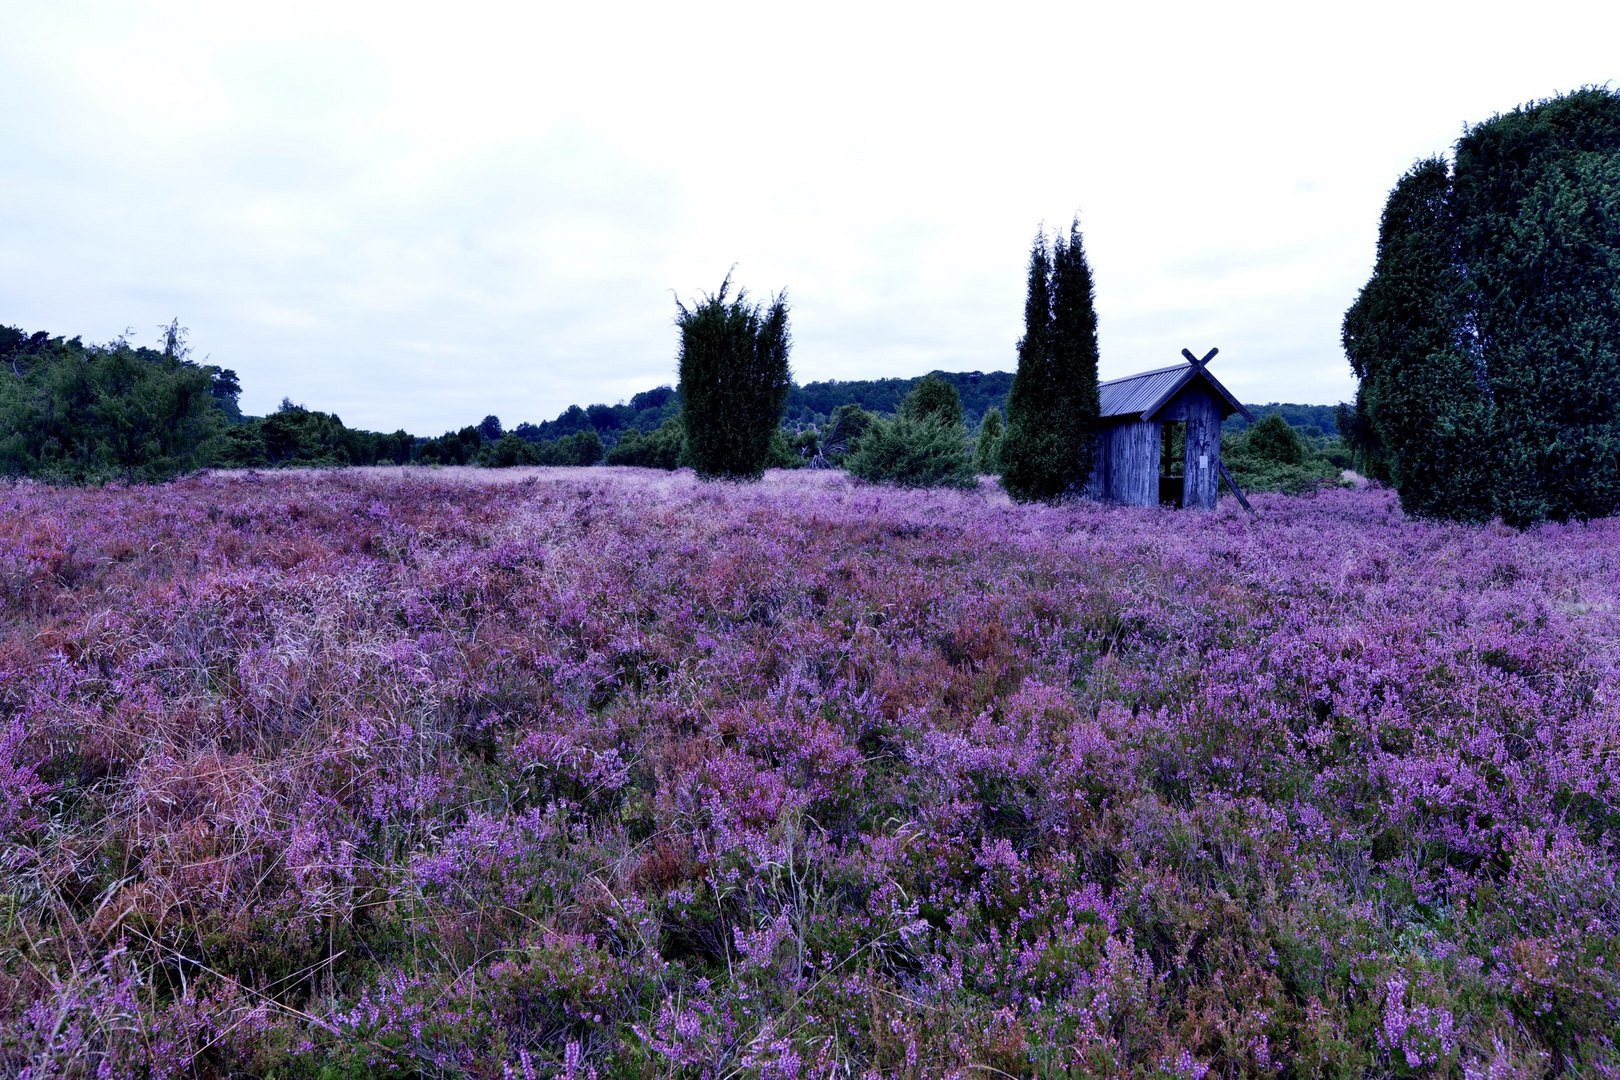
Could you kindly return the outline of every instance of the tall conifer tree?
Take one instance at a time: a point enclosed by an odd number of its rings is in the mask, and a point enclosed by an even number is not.
[[[1073,221],[1067,241],[1060,235],[1054,243],[1052,278],[1052,332],[1051,339],[1054,421],[1062,442],[1065,493],[1073,494],[1088,481],[1093,465],[1093,441],[1097,430],[1099,408],[1097,323],[1092,275],[1085,256],[1078,218]]]
[[[728,302],[729,274],[717,293],[703,297],[689,308],[678,302],[680,335],[679,372],[686,454],[700,476],[720,478],[756,478],[764,472],[773,432],[779,427],[790,386],[788,312],[784,296],[778,295],[768,305],[750,304],[743,289]]]
[[[1068,238],[1058,237],[1050,251],[1043,233],[1038,233],[1032,246],[1027,283],[1024,335],[1018,344],[1018,367],[1008,398],[1007,429],[999,450],[1003,486],[1017,501],[1056,500],[1077,494],[1090,475],[1098,413],[1097,342],[1092,280],[1076,220]]]

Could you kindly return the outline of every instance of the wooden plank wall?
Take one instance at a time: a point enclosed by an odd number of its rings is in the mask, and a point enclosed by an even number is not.
[[[1158,483],[1162,450],[1160,422],[1156,420],[1121,423],[1111,428],[1106,434],[1109,445],[1107,452],[1108,499],[1119,504],[1151,507],[1158,505]]]
[[[1180,396],[1181,411],[1186,422],[1183,507],[1213,511],[1216,507],[1220,445],[1221,412],[1213,396],[1200,389],[1189,389]]]
[[[1093,444],[1093,468],[1084,490],[1084,496],[1088,499],[1096,501],[1104,501],[1108,500],[1109,452],[1112,445],[1111,429],[1104,429],[1095,436]]]

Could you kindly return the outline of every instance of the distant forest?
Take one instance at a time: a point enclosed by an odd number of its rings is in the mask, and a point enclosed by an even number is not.
[[[680,413],[679,393],[667,385],[635,395],[628,404],[571,406],[554,420],[516,425],[510,432],[527,441],[538,442],[575,434],[593,427],[609,447],[623,431],[632,428],[648,434]],[[924,376],[867,380],[828,380],[796,385],[790,390],[782,423],[790,430],[825,425],[838,407],[852,404],[881,415],[892,415]],[[960,395],[964,424],[973,431],[992,406],[1004,412],[1013,377],[1012,372],[934,372],[930,374],[951,383]],[[1281,403],[1248,406],[1257,418],[1276,412],[1306,436],[1331,438],[1337,436],[1336,406]],[[1244,431],[1250,424],[1236,413],[1224,427],[1230,434]]]
[[[673,465],[679,446],[680,395],[668,384],[636,394],[628,402],[571,406],[553,419],[506,426],[496,415],[436,437],[349,428],[339,417],[284,400],[278,410],[262,417],[244,415],[237,404],[241,386],[234,371],[192,361],[183,328],[177,322],[166,328],[159,348],[138,348],[121,340],[104,346],[0,325],[0,474],[70,482],[159,479],[204,466],[235,468],[396,464],[586,465],[600,462]],[[923,377],[813,382],[791,387],[782,419],[788,437],[779,464],[798,463],[796,433],[826,427],[835,409],[853,405],[874,414],[892,416]],[[973,432],[991,407],[1005,412],[1011,372],[933,372],[958,391],[965,427]],[[1333,406],[1270,404],[1251,408],[1258,418],[1275,412],[1314,443],[1338,435]],[[1235,435],[1249,425],[1233,416],[1227,427]]]

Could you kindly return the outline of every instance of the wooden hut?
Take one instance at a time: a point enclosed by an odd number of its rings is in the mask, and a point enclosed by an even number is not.
[[[1254,417],[1205,367],[1218,350],[1212,349],[1201,361],[1187,350],[1182,350],[1188,362],[1100,383],[1100,432],[1097,439],[1093,473],[1086,492],[1091,498],[1129,505],[1152,506],[1164,502],[1205,510],[1215,509],[1220,471],[1220,428],[1226,417],[1238,412],[1252,422]],[[1183,425],[1185,449],[1178,474],[1170,458],[1176,424]]]

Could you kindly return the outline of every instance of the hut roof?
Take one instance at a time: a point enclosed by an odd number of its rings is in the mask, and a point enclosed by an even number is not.
[[[1206,368],[1194,363],[1185,363],[1128,376],[1099,384],[1100,416],[1103,420],[1133,418],[1149,420],[1194,379],[1202,380],[1221,406],[1223,418],[1236,411],[1252,422],[1254,417]]]

